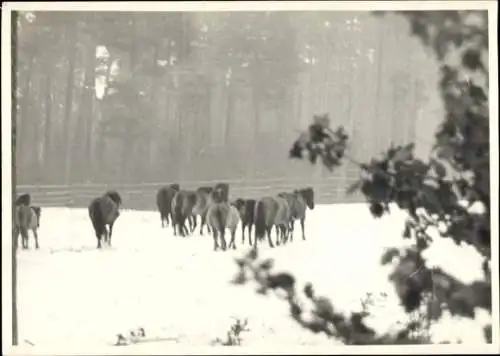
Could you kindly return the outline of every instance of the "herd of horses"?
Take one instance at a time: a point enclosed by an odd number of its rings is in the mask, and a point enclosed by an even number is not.
[[[245,233],[247,232],[249,246],[257,247],[257,242],[264,240],[266,235],[270,248],[293,240],[295,221],[300,221],[303,241],[305,238],[305,221],[307,208],[314,209],[314,191],[311,187],[285,192],[272,196],[265,196],[259,199],[249,199],[239,198],[229,201],[229,184],[220,182],[214,186],[204,186],[194,190],[181,189],[179,184],[175,183],[161,187],[156,194],[156,205],[160,214],[161,226],[165,228],[171,226],[175,236],[187,237],[195,232],[198,227],[198,217],[200,221],[199,228],[200,235],[204,235],[204,227],[212,235],[214,243],[214,251],[221,249],[224,251],[230,248],[236,249],[236,229],[241,222],[242,244],[245,244]],[[120,194],[113,189],[100,196],[92,199],[88,207],[88,212],[97,240],[97,249],[102,248],[103,244],[111,246],[113,227],[120,214],[120,207],[123,203]],[[28,249],[28,231],[32,229],[35,240],[36,248],[39,248],[37,231],[40,225],[41,207],[31,205],[31,198],[29,194],[22,194],[15,200],[15,240],[21,235],[23,249]],[[274,226],[276,233],[275,244],[270,237]],[[226,229],[230,232],[230,243],[226,243]],[[252,242],[252,228],[254,238]]]
[[[172,226],[174,235],[185,237],[195,232],[198,226],[198,219],[200,220],[199,229],[200,236],[204,234],[204,228],[213,235],[214,245],[213,250],[232,248],[236,249],[235,239],[237,227],[241,222],[242,244],[245,244],[245,233],[248,232],[248,242],[250,246],[256,246],[257,242],[267,237],[270,248],[293,239],[295,221],[299,220],[302,228],[302,237],[305,241],[305,220],[307,208],[314,209],[314,190],[310,187],[280,193],[275,196],[266,196],[259,199],[249,199],[239,198],[229,201],[229,185],[225,183],[219,183],[214,186],[202,186],[195,190],[181,189],[179,184],[175,183],[160,188],[156,195],[156,203],[160,216],[162,227]],[[271,233],[274,226],[276,233],[275,245],[271,238]],[[230,241],[227,245],[225,237],[227,229],[230,233]],[[254,242],[252,242],[252,229],[254,229]]]

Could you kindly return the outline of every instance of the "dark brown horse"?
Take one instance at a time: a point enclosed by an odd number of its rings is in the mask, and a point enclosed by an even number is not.
[[[255,215],[254,213],[255,209],[256,201],[255,199],[245,199],[239,198],[234,201],[235,206],[238,210],[241,218],[242,228],[242,244],[246,243],[245,242],[245,231],[248,227],[248,236],[250,247],[252,244],[252,229],[254,225],[254,219]]]
[[[180,185],[175,183],[163,187],[159,189],[156,195],[156,202],[158,210],[160,214],[161,221],[162,227],[170,226],[172,200],[175,195],[180,189]]]
[[[262,240],[265,236],[267,234],[269,245],[272,249],[274,246],[271,239],[272,226],[275,226],[277,234],[276,239],[276,244],[280,245],[280,239],[283,240],[289,230],[290,210],[286,199],[277,196],[275,197],[266,197],[262,198],[256,202],[254,215],[255,231],[255,242]]]
[[[109,246],[111,246],[111,242],[113,226],[120,214],[119,209],[122,202],[121,196],[115,191],[108,191],[103,195],[92,200],[88,208],[90,218],[94,228],[97,240],[97,246],[98,250],[102,247],[101,240],[104,236],[104,242]],[[109,232],[108,230],[106,226],[109,226]]]
[[[308,206],[311,210],[315,208],[314,195],[314,191],[312,187],[295,190],[291,193],[280,193],[279,195],[287,200],[291,212],[290,227],[290,231],[289,235],[285,239],[285,243],[289,236],[291,241],[293,241],[293,237],[294,227],[295,220],[299,220],[301,225],[302,233],[303,240],[306,240],[305,231],[305,225],[306,211]]]
[[[218,239],[220,238],[221,242],[221,248],[225,251],[227,247],[236,249],[235,238],[237,226],[240,220],[240,215],[237,209],[233,204],[229,204],[225,199],[225,194],[223,188],[215,188],[211,195],[211,202],[208,208],[207,215],[207,223],[212,228],[214,244],[214,251],[219,249]],[[226,244],[225,235],[225,229],[229,229],[231,234],[231,240],[228,247]]]
[[[203,235],[203,229],[205,224],[210,234],[210,226],[206,224],[206,217],[209,206],[211,202],[211,194],[214,188],[212,187],[201,187],[196,190],[196,203],[193,209],[194,229],[196,229],[197,223],[197,218],[199,215],[201,220],[200,225],[200,234]]]
[[[30,229],[33,233],[35,241],[35,248],[39,250],[38,229],[40,225],[41,208],[37,206],[33,206],[25,205],[24,202],[16,206],[16,213],[14,219],[15,238],[17,242],[20,233],[22,240],[22,249],[29,249],[29,231]]]
[[[172,223],[174,231],[174,237],[178,234],[183,237],[185,237],[194,230],[194,222],[192,217],[193,211],[193,207],[195,206],[197,197],[196,192],[192,191],[184,190],[179,190],[175,195],[172,201],[171,205],[172,219]],[[190,227],[188,231],[186,226],[186,222],[188,222]]]

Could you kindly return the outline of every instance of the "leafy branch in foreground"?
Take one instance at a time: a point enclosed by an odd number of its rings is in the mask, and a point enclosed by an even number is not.
[[[331,171],[340,166],[343,159],[349,159],[359,166],[361,172],[359,180],[347,189],[347,193],[361,191],[367,200],[371,214],[376,218],[382,218],[394,205],[406,212],[408,217],[402,234],[404,239],[415,239],[412,247],[399,250],[394,248],[387,250],[380,260],[382,264],[396,263],[390,278],[407,313],[415,312],[427,302],[429,320],[438,320],[446,309],[451,314],[474,318],[476,308],[486,309],[491,315],[491,242],[490,219],[489,146],[488,77],[488,35],[487,12],[465,11],[421,12],[400,13],[410,21],[412,32],[422,39],[423,43],[434,49],[441,64],[440,92],[445,105],[446,115],[435,136],[436,140],[428,162],[414,156],[414,143],[387,149],[381,156],[360,164],[346,154],[348,137],[343,128],[331,129],[328,114],[315,116],[311,125],[294,143],[289,153],[290,158],[301,159],[307,158],[314,165],[320,158],[323,165]],[[412,339],[411,332],[422,325],[410,323],[396,335],[378,335],[362,322],[366,313],[353,313],[348,319],[337,313],[328,299],[316,297],[310,285],[302,293],[314,306],[311,318],[305,318],[293,276],[272,274],[272,261],[259,262],[255,251],[238,262],[240,270],[237,281],[245,282],[247,271],[262,285],[258,292],[264,292],[268,289],[283,289],[290,308],[291,316],[306,329],[337,337],[347,344],[384,344],[422,342]],[[484,259],[482,266],[485,279],[468,284],[463,283],[439,268],[429,268],[422,254],[432,243],[431,230],[438,231],[441,238],[451,238],[457,245],[470,244]],[[462,60],[457,63],[448,60],[450,53],[459,53]],[[484,329],[485,340],[491,342],[491,325]]]

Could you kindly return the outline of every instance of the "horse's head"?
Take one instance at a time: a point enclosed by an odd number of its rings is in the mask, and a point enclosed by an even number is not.
[[[238,198],[231,203],[231,204],[235,206],[238,211],[239,211],[240,215],[244,213],[245,207],[245,200],[241,198]]]
[[[215,187],[211,193],[211,197],[212,201],[216,203],[220,203],[224,201],[225,196],[224,191],[224,189],[220,187]]]
[[[174,183],[169,186],[176,191],[179,191],[180,189],[180,185],[178,183]]]
[[[122,199],[118,192],[113,190],[111,191],[107,191],[105,195],[106,196],[107,196],[112,200],[119,206],[122,204]]]
[[[15,204],[16,206],[23,205],[29,206],[31,203],[31,197],[29,193],[26,193],[19,196],[18,197],[15,202]]]
[[[221,199],[225,201],[227,201],[229,197],[229,184],[225,183],[217,183],[214,188],[214,190],[220,190],[221,192]]]
[[[306,204],[311,210],[314,209],[315,205],[314,198],[314,191],[312,187],[307,187],[309,188],[304,188],[297,191],[304,199],[306,203]]]

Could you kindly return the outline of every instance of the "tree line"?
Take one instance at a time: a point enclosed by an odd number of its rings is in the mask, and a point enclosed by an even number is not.
[[[329,175],[320,169],[310,171],[302,164],[284,159],[289,144],[315,113],[328,112],[335,122],[345,125],[355,143],[356,154],[362,159],[383,148],[387,141],[404,142],[415,136],[415,121],[429,88],[422,73],[430,70],[426,58],[397,28],[404,29],[405,23],[397,20],[382,21],[362,12],[201,12],[132,13],[122,12],[39,12],[14,12],[13,51],[16,107],[13,113],[17,129],[16,168],[18,184],[126,183],[224,179],[263,179],[289,176],[320,179]],[[356,177],[357,167],[347,164],[337,173],[343,177]]]

